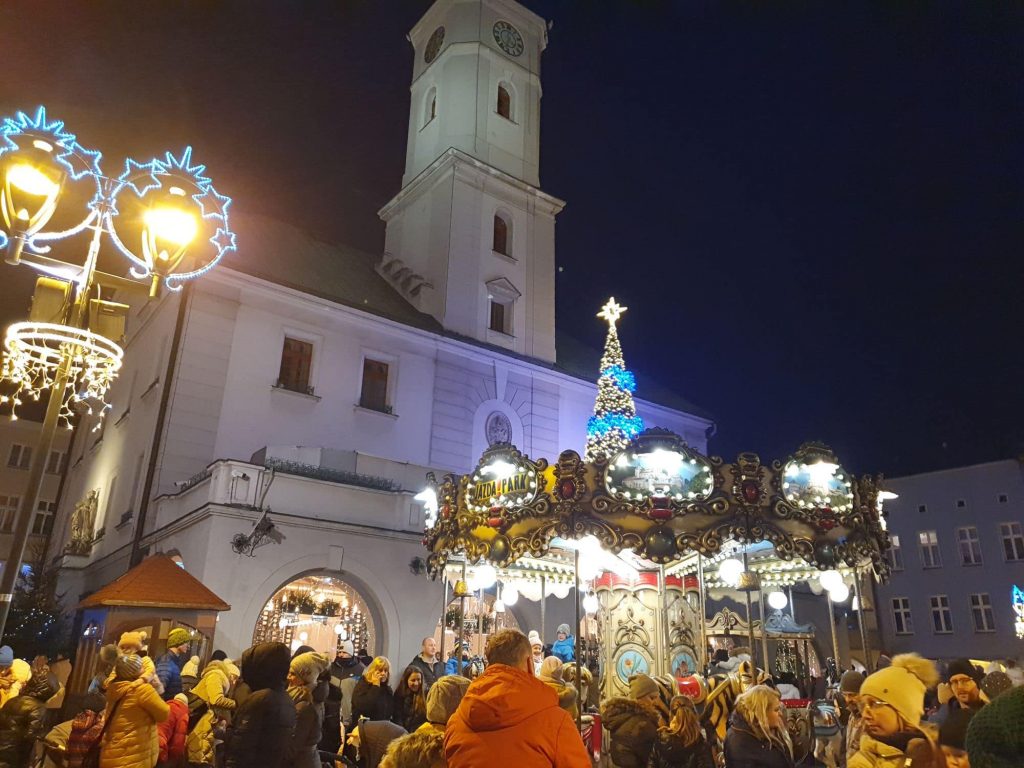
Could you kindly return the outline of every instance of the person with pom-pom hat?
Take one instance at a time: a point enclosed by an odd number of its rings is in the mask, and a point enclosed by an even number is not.
[[[859,700],[864,730],[858,751],[848,760],[848,768],[901,768],[907,764],[926,766],[941,765],[941,757],[931,735],[921,727],[926,691],[938,683],[939,675],[933,663],[914,653],[896,655],[889,666],[866,677],[860,689]]]

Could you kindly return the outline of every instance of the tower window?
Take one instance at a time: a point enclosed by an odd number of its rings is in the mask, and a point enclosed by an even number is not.
[[[388,387],[389,367],[388,363],[367,358],[363,362],[362,382],[359,406],[363,408],[380,412],[391,413],[391,407],[388,401]]]
[[[497,332],[510,336],[514,336],[514,304],[522,296],[512,283],[505,278],[497,278],[486,283],[488,306],[487,326],[489,331]]]
[[[437,115],[437,91],[435,87],[431,87],[427,93],[424,103],[424,112],[423,125],[425,126],[431,122]]]
[[[308,342],[286,337],[283,345],[277,387],[301,393],[312,394],[312,389],[309,384],[313,349],[313,345]]]
[[[495,213],[493,221],[493,227],[492,250],[503,255],[512,256],[511,239],[511,223],[508,217],[500,213]]]
[[[490,313],[489,328],[491,330],[503,333],[508,333],[506,323],[506,319],[510,313],[510,308],[505,304],[491,296],[490,301]]]
[[[512,98],[509,90],[504,84],[499,84],[497,94],[497,113],[507,119],[512,120]]]

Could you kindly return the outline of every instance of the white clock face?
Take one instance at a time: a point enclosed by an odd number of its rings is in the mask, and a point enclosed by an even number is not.
[[[517,57],[523,53],[524,48],[524,44],[522,36],[518,30],[510,23],[499,19],[493,26],[493,34],[495,41],[502,50],[510,56]]]
[[[428,64],[432,62],[437,56],[440,51],[444,41],[445,33],[445,27],[439,26],[432,34],[428,41],[427,45],[424,52],[424,61]]]

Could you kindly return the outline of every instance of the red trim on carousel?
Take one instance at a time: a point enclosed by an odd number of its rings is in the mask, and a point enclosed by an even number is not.
[[[642,586],[658,587],[659,575],[657,571],[639,571],[637,578],[633,579],[627,578],[611,572],[605,572],[595,579],[594,584],[595,588],[635,587]],[[678,576],[667,576],[665,580],[667,586],[683,588],[683,579]]]

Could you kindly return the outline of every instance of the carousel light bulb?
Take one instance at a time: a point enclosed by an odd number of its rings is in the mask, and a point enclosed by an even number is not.
[[[495,601],[493,605],[493,609],[495,613],[501,613],[505,612],[506,607],[502,599],[498,597]]]
[[[582,604],[584,611],[588,614],[594,614],[599,610],[600,606],[599,601],[596,595],[592,593],[588,593],[583,599]]]
[[[832,601],[836,603],[841,603],[846,601],[850,594],[850,588],[843,582],[841,582],[836,588],[828,590],[828,593]]]
[[[497,582],[497,572],[494,566],[484,563],[476,568],[474,582],[477,590],[490,588]]]
[[[304,643],[308,641],[308,633],[305,631],[303,631],[299,633],[299,639]]]
[[[837,464],[825,461],[821,461],[806,465],[806,470],[809,477],[809,481],[811,486],[823,492],[827,492],[837,469],[839,468]]]
[[[842,575],[835,569],[824,571],[818,575],[818,580],[822,588],[830,592],[838,588],[840,584],[843,584],[843,580]]]
[[[334,626],[334,633],[339,636],[344,632],[344,628],[342,624],[340,623],[339,623]]]
[[[768,594],[767,601],[770,607],[777,610],[783,610],[788,604],[788,599],[785,593],[778,591],[773,591]]]
[[[287,627],[288,625],[288,619],[284,617],[283,617],[279,620],[278,624],[279,628],[283,629]]]
[[[519,591],[513,584],[503,587],[502,596],[503,601],[506,606],[511,606],[515,605],[519,598]]]
[[[736,558],[728,558],[720,562],[718,569],[718,574],[720,579],[726,584],[730,586],[736,586],[739,582],[740,576],[744,570],[743,562]]]

